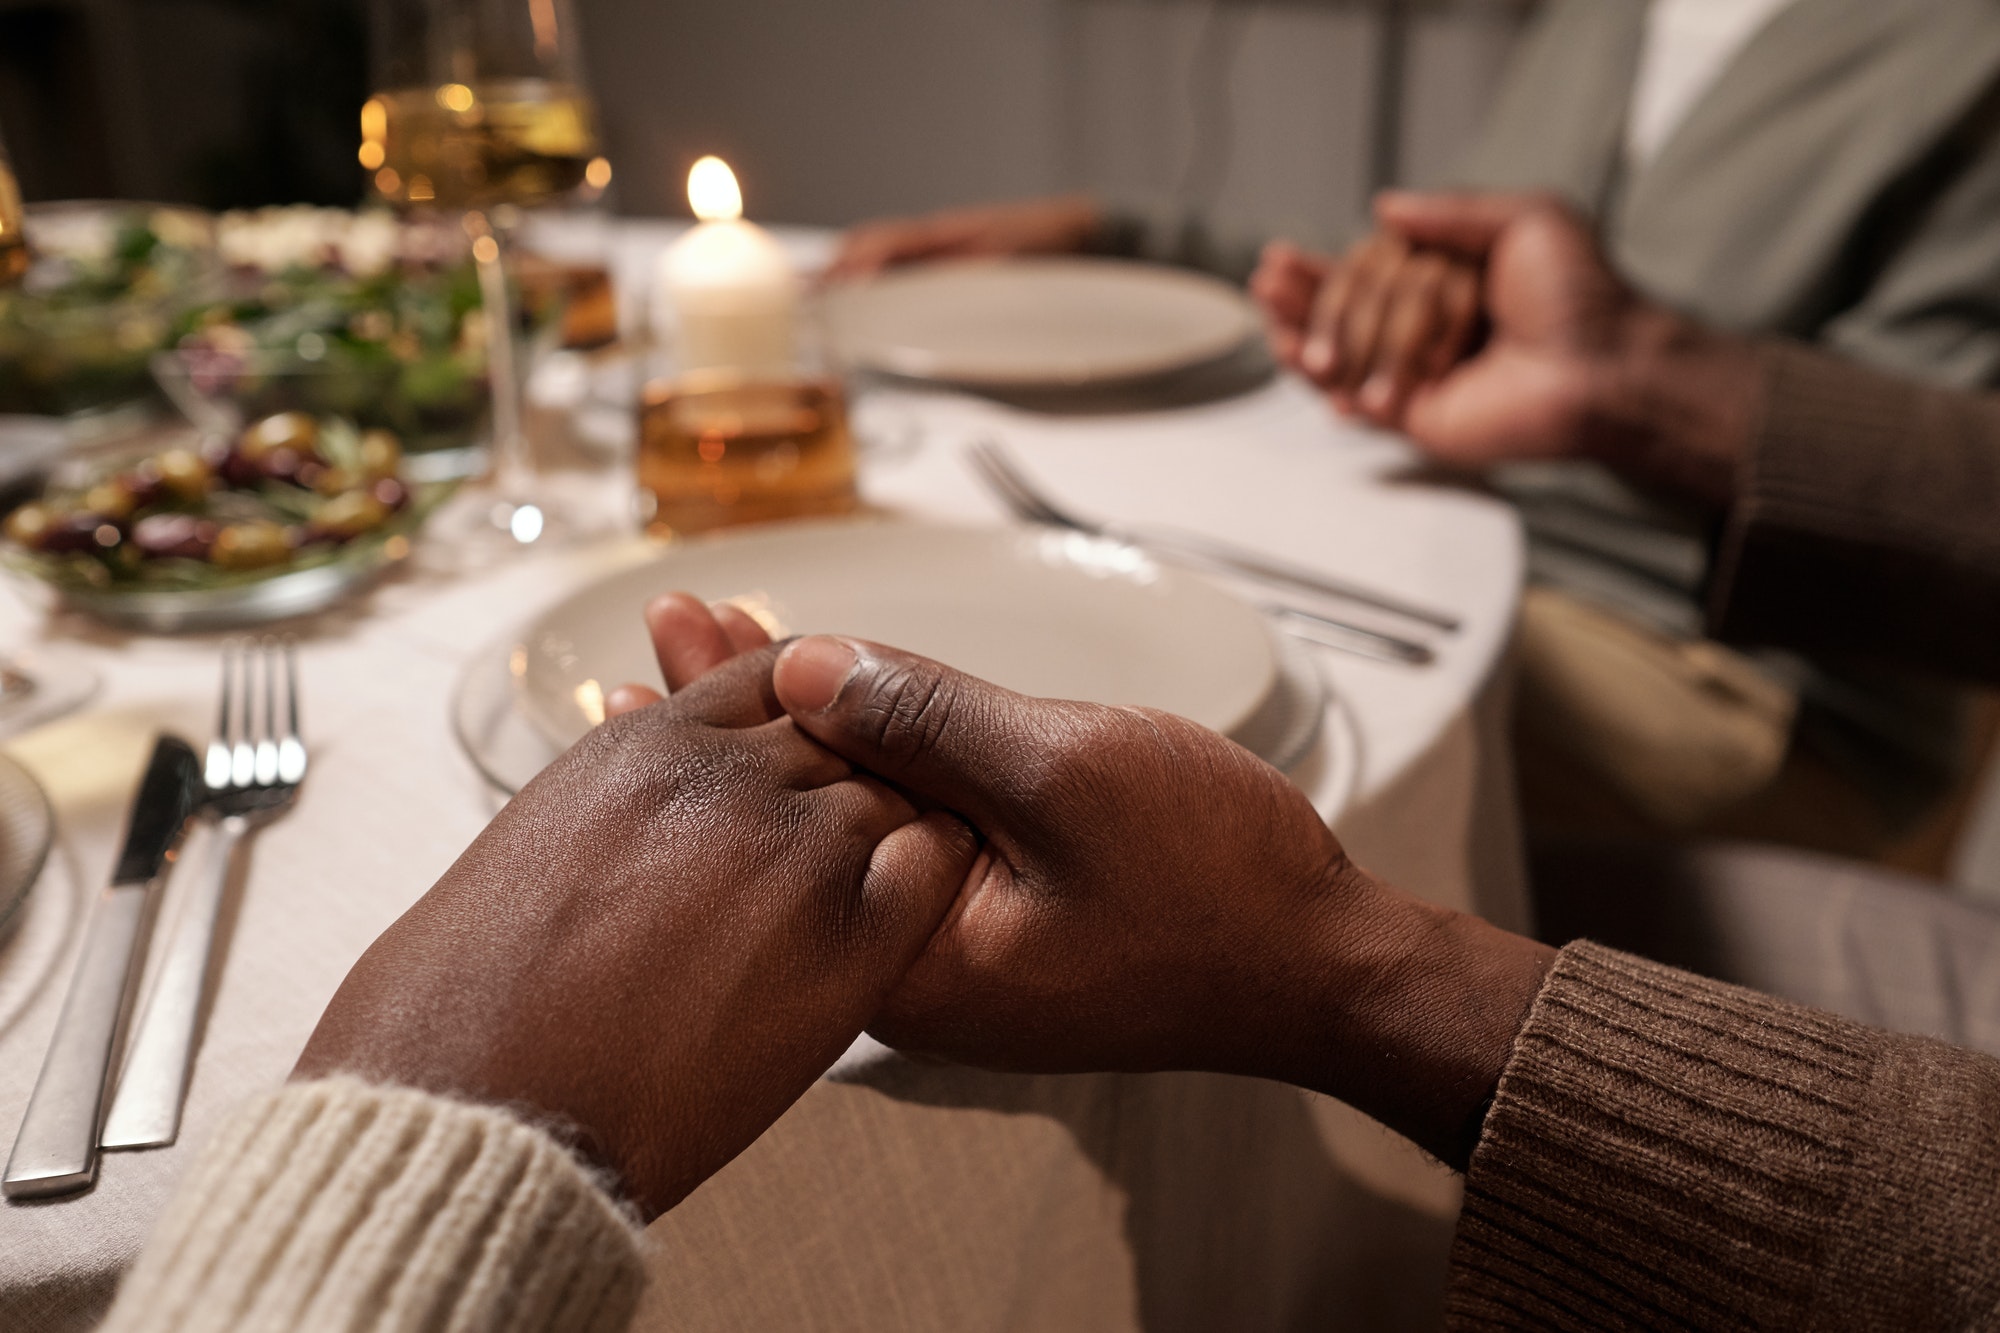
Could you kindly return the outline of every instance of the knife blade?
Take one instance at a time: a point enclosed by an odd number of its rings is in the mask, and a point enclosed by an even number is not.
[[[0,1183],[0,1192],[10,1199],[54,1195],[86,1188],[95,1181],[98,1159],[98,1139],[112,1054],[129,1000],[130,980],[152,888],[203,792],[201,767],[192,748],[178,737],[163,733],[157,740],[129,816],[125,840],[110,881],[93,908],[85,941],[44,1061]]]

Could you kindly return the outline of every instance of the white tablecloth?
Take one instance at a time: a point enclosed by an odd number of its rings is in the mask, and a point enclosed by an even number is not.
[[[1386,1207],[1413,1229],[1401,1282],[1433,1287],[1452,1183],[1396,1140],[1323,1102],[1306,1115],[1291,1092],[1245,1081],[1176,1076],[1008,1080],[949,1068],[888,1067],[865,1085],[827,1085],[661,1226],[659,1301],[687,1327],[1061,1327],[1023,1292],[1067,1309],[1078,1327],[1115,1327],[1181,1299],[1179,1284],[1242,1249],[1263,1261],[1283,1250],[1262,1235],[1285,1218],[1297,1245],[1349,1240],[1316,1276],[1309,1253],[1260,1278],[1239,1254],[1211,1286],[1262,1282],[1270,1310],[1341,1301],[1399,1271],[1382,1253],[1397,1227],[1361,1220]],[[1281,381],[1224,403],[1144,415],[1047,418],[947,395],[879,391],[860,410],[872,433],[902,443],[871,455],[863,482],[873,503],[937,518],[996,523],[1001,516],[964,469],[961,444],[990,433],[1078,507],[1121,518],[1178,522],[1448,608],[1466,618],[1434,666],[1421,670],[1317,653],[1361,740],[1359,798],[1337,823],[1361,860],[1414,890],[1506,919],[1520,920],[1504,769],[1496,764],[1501,665],[1518,591],[1521,540],[1507,510],[1478,495],[1417,479],[1408,452],[1391,441],[1336,424],[1298,384]],[[189,1158],[227,1109],[282,1079],[324,1004],[358,953],[427,888],[497,807],[463,754],[449,721],[453,684],[469,656],[536,607],[631,554],[629,541],[520,557],[474,573],[425,558],[352,605],[300,626],[306,728],[315,764],[296,811],[260,833],[232,916],[179,1146],[108,1156],[90,1194],[0,1209],[0,1329],[68,1328],[88,1323],[129,1261]],[[86,710],[17,741],[10,750],[45,783],[60,817],[60,843],[17,931],[0,949],[0,1147],[19,1123],[68,975],[88,897],[103,883],[132,785],[154,734],[162,726],[200,742],[217,682],[218,639],[133,637],[48,611],[38,588],[0,588],[0,645],[59,647],[90,660],[104,678]],[[1165,1258],[1179,1234],[1162,1208],[1236,1219],[1236,1243]],[[1075,1234],[1060,1256],[1041,1255],[1022,1238]],[[1210,1307],[1234,1327],[1255,1326],[1241,1304]],[[1228,1156],[1193,1125],[1227,1126]],[[1409,1297],[1418,1316],[1435,1308],[1423,1291]]]

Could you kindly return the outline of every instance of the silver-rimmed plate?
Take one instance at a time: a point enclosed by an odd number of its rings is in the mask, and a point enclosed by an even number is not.
[[[18,762],[0,754],[0,942],[10,937],[23,901],[40,874],[52,843],[54,825],[53,814],[46,795],[34,778]]]
[[[834,631],[905,648],[1029,695],[1157,707],[1232,735],[1251,722],[1271,693],[1276,666],[1268,623],[1254,608],[1201,578],[1159,563],[1129,546],[1051,529],[965,527],[897,519],[864,518],[746,528],[669,546],[653,561],[617,571],[579,587],[532,619],[523,632],[522,707],[555,743],[567,746],[602,719],[603,694],[624,681],[660,683],[639,611],[651,598],[674,588],[739,604],[777,635]]]
[[[1277,669],[1271,691],[1234,735],[1238,742],[1301,782],[1329,822],[1337,817],[1352,797],[1359,764],[1359,750],[1349,717],[1342,706],[1332,709],[1334,726],[1324,727],[1332,692],[1309,649],[1286,636],[1275,635],[1272,647]],[[486,782],[502,794],[514,795],[563,751],[523,705],[521,678],[528,668],[518,632],[507,636],[475,653],[461,673],[454,692],[452,722],[459,744]]]

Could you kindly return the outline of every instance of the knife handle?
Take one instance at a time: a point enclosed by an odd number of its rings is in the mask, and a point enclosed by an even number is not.
[[[147,884],[119,884],[106,889],[94,907],[79,961],[0,1185],[6,1198],[24,1198],[65,1193],[88,1187],[95,1180],[98,1158],[98,1136],[109,1067],[125,1004],[133,960],[148,904]]]
[[[169,889],[178,900],[163,951],[154,952],[158,975],[146,994],[99,1143],[106,1149],[166,1146],[177,1138],[205,984],[222,904],[238,846],[250,823],[239,814],[211,823],[197,820],[187,839]]]

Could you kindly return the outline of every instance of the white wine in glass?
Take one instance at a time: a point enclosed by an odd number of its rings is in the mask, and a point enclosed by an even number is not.
[[[379,161],[373,180],[378,195],[393,203],[467,210],[509,204],[524,208],[562,202],[586,186],[598,148],[592,103],[573,87],[538,79],[513,79],[393,90],[377,94],[363,113],[364,161]]]
[[[484,534],[519,545],[549,541],[563,526],[549,510],[521,424],[522,389],[514,303],[507,275],[508,223],[519,211],[563,202],[609,183],[609,165],[599,154],[594,108],[583,86],[576,30],[568,0],[379,0],[376,7],[377,91],[362,107],[359,159],[379,197],[401,208],[463,211],[479,274],[493,404],[493,482],[497,495]]]

